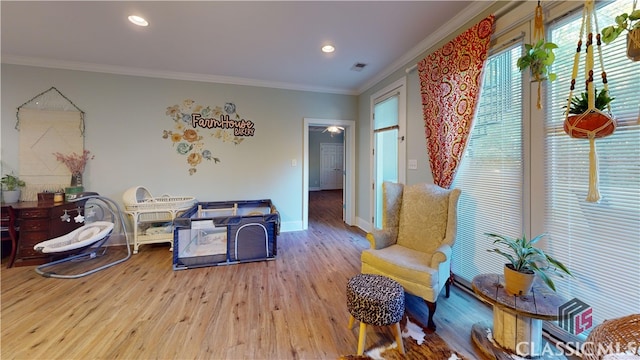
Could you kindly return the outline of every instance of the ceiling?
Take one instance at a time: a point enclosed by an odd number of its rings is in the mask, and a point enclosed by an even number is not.
[[[3,63],[31,65],[112,73],[273,87],[279,88],[349,94],[358,94],[401,67],[492,3],[467,1],[283,1],[187,1],[3,1],[1,5],[1,54]],[[133,13],[148,19],[149,27],[139,27],[130,23],[126,18]],[[328,42],[337,48],[333,54],[324,54],[319,49]],[[367,64],[361,71],[351,70],[355,63]]]

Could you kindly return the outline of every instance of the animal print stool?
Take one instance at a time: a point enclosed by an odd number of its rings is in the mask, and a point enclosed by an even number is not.
[[[347,305],[350,313],[349,330],[353,327],[354,319],[360,320],[358,348],[358,355],[363,355],[366,336],[366,325],[383,326],[387,326],[391,325],[397,342],[400,353],[404,355],[404,349],[400,327],[400,321],[404,314],[405,303],[404,288],[397,282],[384,276],[369,274],[359,274],[349,280],[347,286]]]

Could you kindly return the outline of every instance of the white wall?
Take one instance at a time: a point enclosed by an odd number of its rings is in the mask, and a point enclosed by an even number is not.
[[[358,117],[357,100],[355,96],[318,93],[257,87],[162,79],[2,64],[1,156],[3,173],[15,170],[18,174],[18,131],[14,129],[16,108],[39,93],[54,86],[85,112],[85,147],[96,157],[88,163],[84,176],[85,188],[120,201],[124,191],[133,186],[145,186],[155,197],[164,194],[194,196],[201,201],[257,199],[271,198],[281,213],[283,231],[300,229],[302,221],[302,202],[303,118],[354,119]],[[186,99],[192,99],[199,105],[222,106],[227,102],[234,102],[241,117],[255,122],[255,135],[236,145],[210,139],[205,140],[221,163],[204,162],[197,166],[197,174],[189,175],[185,156],[179,155],[169,140],[162,138],[163,130],[172,130],[174,123],[165,113],[168,107],[180,103]],[[292,159],[297,160],[297,166],[292,167]]]

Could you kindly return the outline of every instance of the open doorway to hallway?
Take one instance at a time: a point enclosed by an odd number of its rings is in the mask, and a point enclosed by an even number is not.
[[[348,120],[312,119],[305,118],[304,125],[303,198],[303,229],[307,229],[309,225],[310,202],[311,192],[321,191],[342,190],[338,193],[343,197],[339,208],[338,219],[349,225],[354,225],[355,215],[355,122]]]

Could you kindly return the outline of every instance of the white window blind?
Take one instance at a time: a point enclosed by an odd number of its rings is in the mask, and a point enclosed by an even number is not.
[[[556,280],[557,292],[567,299],[578,298],[592,307],[594,326],[604,320],[640,312],[640,127],[638,118],[640,114],[640,62],[633,62],[625,57],[625,34],[611,44],[602,46],[605,69],[608,75],[610,95],[616,99],[610,104],[620,126],[613,135],[595,141],[599,163],[599,187],[601,198],[599,203],[585,202],[589,179],[589,144],[588,140],[571,138],[563,132],[564,108],[568,95],[574,55],[581,25],[581,10],[573,15],[548,26],[550,40],[559,45],[552,71],[558,74],[558,79],[549,85],[545,121],[545,194],[544,225],[551,238],[547,245],[549,253],[564,262],[576,277]],[[600,5],[596,12],[600,28],[613,24],[615,15],[631,11],[632,0],[620,0]],[[579,76],[576,80],[575,96],[584,90],[584,45]],[[599,63],[596,59],[594,84],[597,89],[602,89]]]
[[[522,203],[523,199],[522,92],[522,76],[517,67],[516,62],[521,53],[522,43],[518,42],[500,52],[489,57],[485,66],[482,88],[476,116],[468,144],[459,169],[452,186],[462,190],[459,202],[458,230],[452,257],[452,269],[458,278],[470,282],[474,276],[483,273],[502,273],[504,262],[495,254],[487,252],[486,249],[495,247],[485,234],[489,232],[517,236],[522,232],[523,226]]]

